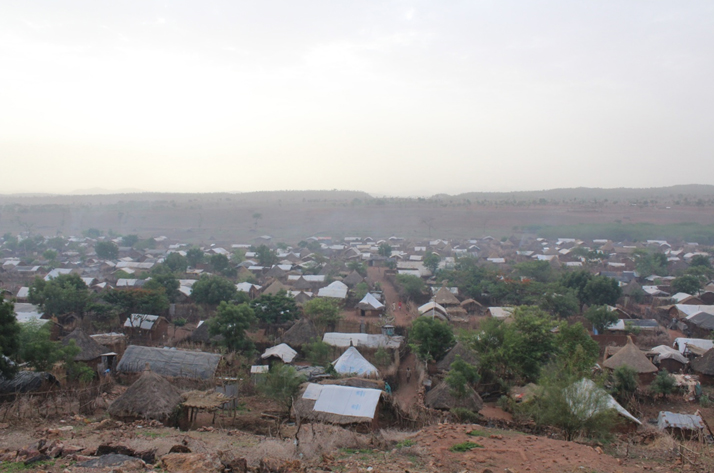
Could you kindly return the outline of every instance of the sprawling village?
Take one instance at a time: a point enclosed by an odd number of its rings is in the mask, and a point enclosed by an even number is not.
[[[265,235],[246,241],[192,245],[163,236],[106,234],[89,228],[80,235],[47,237],[29,232],[2,236],[0,282],[5,301],[0,312],[0,471],[138,471],[155,468],[165,471],[643,471],[711,471],[711,426],[714,421],[714,290],[711,248],[693,242],[548,239],[521,235],[508,238],[408,239],[397,236],[313,237],[287,243]]]

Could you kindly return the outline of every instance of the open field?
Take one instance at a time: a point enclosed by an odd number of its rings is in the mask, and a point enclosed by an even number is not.
[[[90,227],[119,234],[162,235],[190,242],[249,242],[259,235],[270,234],[277,241],[293,242],[314,235],[341,237],[350,235],[384,237],[396,235],[408,238],[474,238],[490,235],[497,237],[523,232],[538,233],[549,236],[592,238],[612,238],[632,230],[637,238],[695,238],[702,243],[714,243],[714,194],[673,194],[664,190],[649,200],[556,200],[537,196],[550,194],[529,194],[530,200],[465,200],[460,197],[439,196],[431,199],[373,198],[361,192],[321,191],[236,194],[133,194],[90,196],[0,196],[0,231],[16,233],[27,230],[49,236],[57,234],[77,235]],[[692,228],[683,232],[681,226],[685,222],[709,227]],[[655,226],[627,227],[635,224],[651,224]]]

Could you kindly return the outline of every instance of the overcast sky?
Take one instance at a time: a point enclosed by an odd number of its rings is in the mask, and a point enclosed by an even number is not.
[[[0,192],[64,192],[92,188],[198,192],[303,189],[353,189],[380,195],[428,195],[444,192],[523,190],[569,187],[649,187],[691,183],[714,184],[714,1],[661,1],[334,1],[47,1],[5,0],[0,5]]]

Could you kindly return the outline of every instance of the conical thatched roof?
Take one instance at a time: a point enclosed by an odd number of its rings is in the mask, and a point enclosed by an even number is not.
[[[301,346],[312,342],[317,339],[320,339],[320,335],[312,322],[305,318],[301,318],[289,329],[285,332],[281,338],[281,342],[282,342],[294,347]]]
[[[163,421],[170,417],[174,411],[182,401],[179,391],[163,377],[147,369],[137,381],[128,388],[126,392],[119,397],[109,406],[108,411],[111,416],[121,418],[137,418],[152,419]]]
[[[89,361],[97,359],[103,354],[109,351],[107,348],[101,345],[87,335],[79,327],[61,340],[62,344],[66,347],[72,339],[80,350],[81,350],[79,354],[74,357],[75,361]]]
[[[350,287],[353,287],[362,282],[365,279],[355,270],[346,277],[343,280],[344,283]]]
[[[281,291],[286,291],[290,289],[279,281],[276,280],[266,288],[263,292],[263,294],[275,295]]]
[[[714,376],[714,349],[709,349],[700,357],[696,358],[691,361],[691,366],[694,371],[705,375]]]
[[[602,365],[605,367],[613,370],[621,366],[628,366],[639,373],[652,373],[658,371],[657,367],[653,364],[641,350],[635,345],[630,337],[628,337],[628,343],[614,355],[606,360]]]
[[[196,343],[203,343],[207,344],[212,343],[220,343],[224,339],[223,335],[210,335],[210,322],[205,320],[200,326],[195,329],[189,337],[189,341]]]
[[[478,361],[476,353],[471,350],[461,342],[458,342],[444,357],[443,359],[436,364],[437,369],[444,371],[449,371],[451,364],[456,360],[456,356],[460,356],[462,360],[472,365],[476,365]]]
[[[434,301],[439,304],[443,306],[452,305],[459,305],[460,302],[453,293],[450,292],[449,289],[444,286],[442,286],[436,293],[434,297]]]
[[[472,411],[476,412],[483,408],[483,402],[479,395],[469,386],[468,393],[464,398],[458,399],[451,392],[451,388],[443,381],[425,395],[425,404],[429,407],[435,409],[443,409],[447,410],[459,407],[468,409]]]

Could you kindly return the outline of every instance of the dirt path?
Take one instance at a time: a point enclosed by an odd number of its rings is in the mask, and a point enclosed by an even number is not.
[[[419,384],[415,369],[416,361],[415,354],[410,352],[401,362],[398,373],[399,377],[399,386],[394,392],[395,397],[405,411],[408,411],[415,404],[419,389]],[[410,380],[407,382],[407,369],[409,369],[411,373]]]
[[[385,277],[385,268],[377,267],[368,267],[368,275],[371,281],[380,283],[385,297],[385,304],[387,307],[387,313],[395,317],[394,326],[409,327],[417,314],[415,308],[401,300],[395,288]]]

